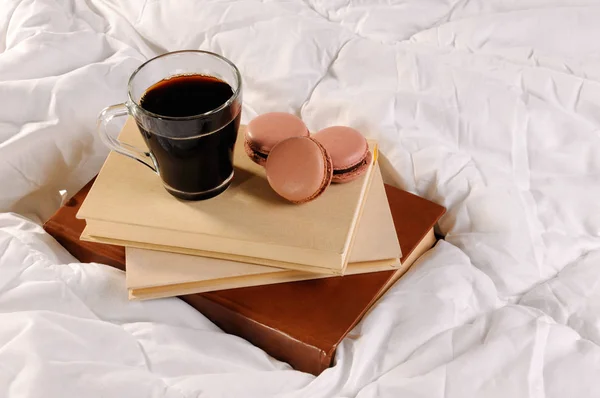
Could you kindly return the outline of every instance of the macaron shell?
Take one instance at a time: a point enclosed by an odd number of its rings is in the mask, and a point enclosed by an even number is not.
[[[360,164],[348,171],[343,173],[334,174],[332,177],[332,183],[345,183],[350,182],[356,179],[366,172],[367,169],[372,162],[373,158],[371,152],[368,152],[367,157]]]
[[[359,132],[352,128],[344,126],[333,126],[321,130],[313,135],[313,138],[320,142],[328,152],[332,159],[334,170],[340,170],[350,168],[362,162],[368,154],[368,144],[364,136]]]
[[[248,124],[245,138],[251,148],[256,151],[267,155],[274,146],[281,141],[293,137],[307,137],[309,134],[307,127],[302,120],[293,114],[282,112],[269,112],[258,116],[251,120]]]
[[[259,156],[261,155],[259,153],[255,151],[249,146],[247,141],[245,141],[244,144],[244,148],[245,152],[250,159],[257,164],[264,167],[266,163],[267,158],[263,156]]]
[[[331,182],[333,170],[331,160],[324,148],[316,141],[308,137],[293,137],[280,142],[271,150],[265,166],[268,181],[273,190],[286,199],[294,203],[304,203],[319,197]]]

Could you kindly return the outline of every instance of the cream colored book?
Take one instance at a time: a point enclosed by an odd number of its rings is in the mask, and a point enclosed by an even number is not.
[[[317,200],[301,205],[294,205],[280,198],[269,186],[263,169],[248,158],[243,149],[245,126],[241,126],[235,149],[234,162],[237,171],[233,183],[224,193],[210,200],[191,202],[177,200],[165,191],[158,176],[136,161],[115,153],[110,153],[86,199],[76,217],[86,220],[87,226],[81,238],[85,240],[216,258],[318,273],[343,274],[349,259],[349,253],[377,157],[377,142],[369,141],[374,161],[363,176],[348,184],[333,184]],[[123,142],[144,148],[144,142],[133,120],[129,119],[119,137]]]
[[[149,299],[235,288],[330,277],[333,275],[310,273],[306,272],[217,259],[134,248],[126,248],[126,283],[131,299]],[[396,269],[400,266],[401,251],[379,168],[376,166],[371,186],[365,202],[363,213],[359,222],[347,269],[345,275]]]

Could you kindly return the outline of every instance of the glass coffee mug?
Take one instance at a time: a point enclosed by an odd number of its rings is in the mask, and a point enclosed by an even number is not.
[[[186,200],[198,200],[211,198],[223,192],[230,184],[234,176],[233,153],[240,123],[242,96],[241,75],[234,64],[220,55],[205,51],[187,50],[163,54],[147,61],[134,71],[129,80],[127,102],[105,108],[100,114],[98,120],[98,132],[104,143],[114,151],[139,161],[153,170],[161,179],[165,189],[175,197]],[[149,150],[139,149],[119,141],[107,133],[107,126],[115,116],[133,116]]]

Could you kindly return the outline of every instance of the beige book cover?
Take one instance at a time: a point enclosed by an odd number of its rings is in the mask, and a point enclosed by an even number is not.
[[[245,126],[241,126],[234,155],[235,175],[232,185],[221,195],[205,201],[188,202],[175,199],[163,188],[160,178],[149,169],[131,159],[115,153],[110,153],[86,199],[76,216],[87,221],[87,227],[81,239],[128,246],[183,253],[321,273],[343,274],[348,261],[348,255],[377,157],[377,143],[369,140],[374,161],[367,173],[351,183],[331,185],[323,195],[311,202],[301,205],[294,205],[279,197],[269,186],[263,169],[248,158],[243,149]],[[133,120],[129,118],[120,135],[121,142],[144,148],[144,142]]]
[[[128,247],[126,251],[126,260],[127,268],[126,279],[131,299],[157,298],[235,288],[329,277],[333,275],[310,273],[306,272],[217,259]],[[365,201],[364,209],[358,225],[354,244],[351,251],[345,275],[394,269],[400,266],[401,251],[379,168],[375,166],[373,180]]]

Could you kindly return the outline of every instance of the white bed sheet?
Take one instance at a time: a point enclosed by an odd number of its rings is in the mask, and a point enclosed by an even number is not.
[[[197,397],[201,396],[370,397],[531,397],[600,396],[600,45],[600,1],[404,0],[212,1],[2,0],[0,14],[0,397]],[[443,204],[449,210],[439,224],[445,237],[398,282],[340,346],[334,367],[317,377],[297,372],[239,338],[227,335],[178,299],[128,303],[122,273],[102,265],[80,265],[37,225],[97,172],[107,152],[93,131],[99,109],[124,100],[127,77],[142,61],[160,53],[180,49],[207,49],[223,54],[237,64],[244,77],[244,123],[257,114],[273,110],[297,112],[313,130],[335,123],[353,126],[380,140],[386,181]]]

